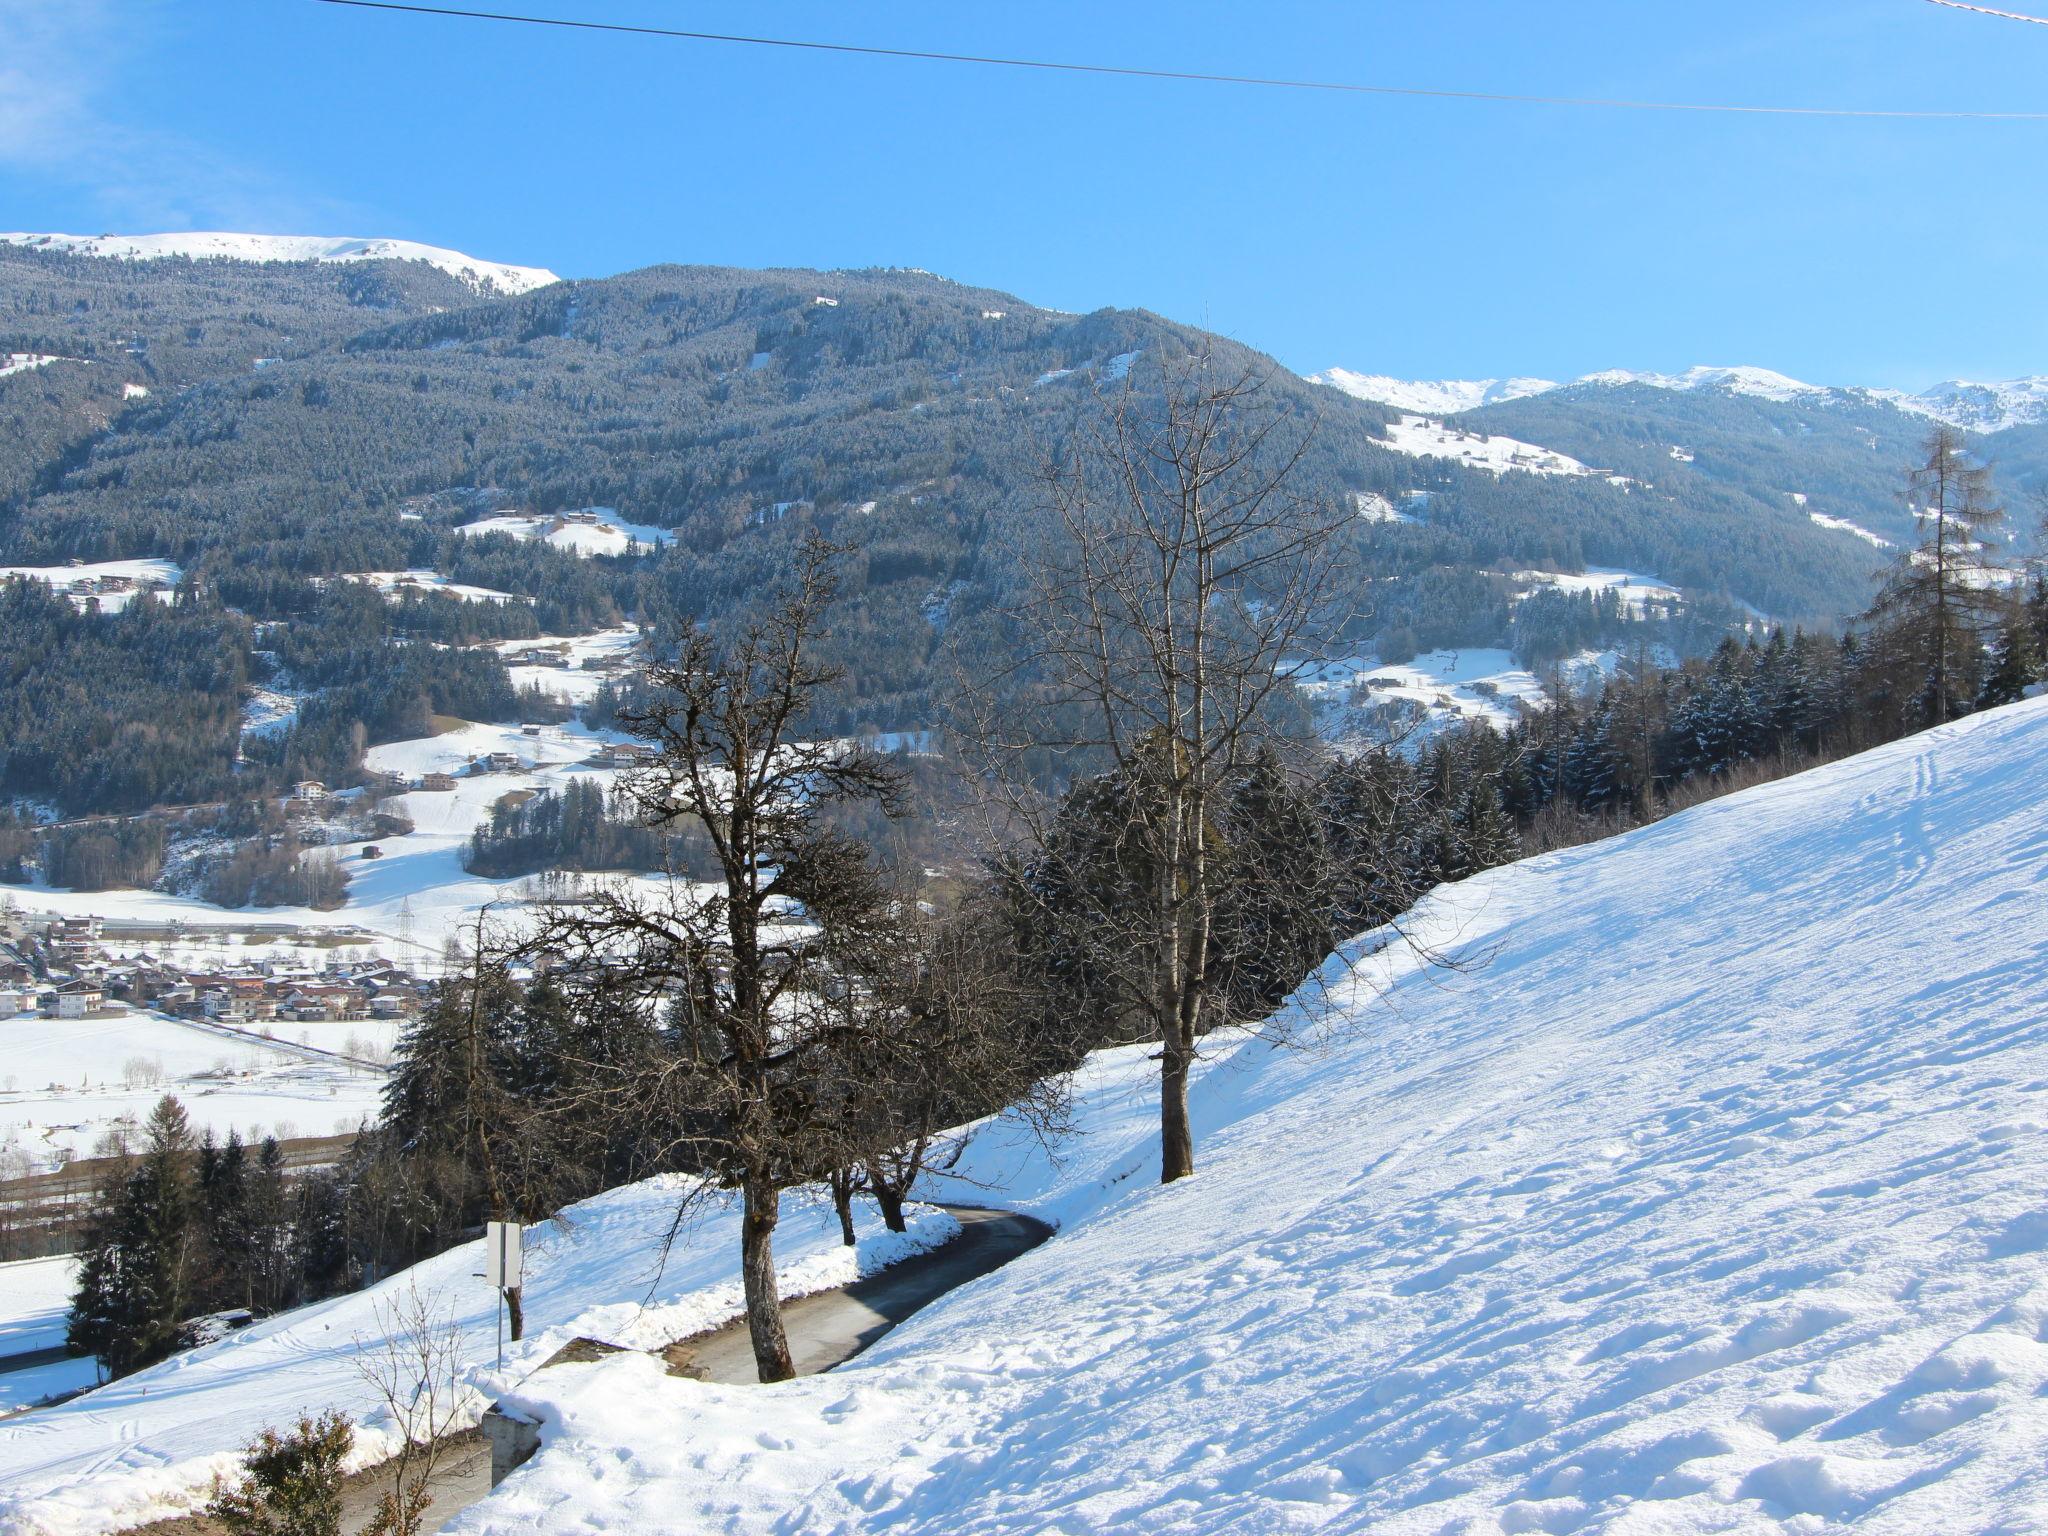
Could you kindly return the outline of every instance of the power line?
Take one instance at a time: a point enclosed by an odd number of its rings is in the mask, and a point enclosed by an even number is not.
[[[2048,121],[2048,112],[1875,109],[1677,102],[1523,94],[1234,75],[908,49],[664,28],[620,23],[555,18],[380,0],[315,0],[323,4],[378,11],[523,24],[563,29],[920,61],[988,66],[1093,75],[1337,93],[1513,104],[1745,115],[1874,119]]]
[[[1962,0],[1929,0],[1934,4],[1990,16],[2048,26],[2048,17],[2037,16],[1966,3]]]

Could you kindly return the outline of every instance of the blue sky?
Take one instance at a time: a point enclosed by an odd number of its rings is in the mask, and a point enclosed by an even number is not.
[[[589,277],[660,261],[805,266],[916,265],[1069,310],[1136,304],[1229,333],[1304,371],[1331,365],[1428,378],[1752,362],[1821,382],[1904,385],[2047,372],[2048,124],[1724,117],[1328,95],[849,58],[344,10],[301,0],[5,0],[0,5],[0,228],[127,233],[186,227],[403,237]],[[1770,104],[2048,111],[2048,30],[1906,0],[1353,0],[1349,3],[810,4],[786,0],[510,0],[480,8],[930,49],[1494,91]]]

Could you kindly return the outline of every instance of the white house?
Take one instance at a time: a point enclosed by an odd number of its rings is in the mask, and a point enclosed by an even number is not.
[[[104,993],[96,983],[83,980],[75,980],[63,984],[54,990],[50,1016],[60,1019],[82,1019],[99,1012],[104,1004]]]

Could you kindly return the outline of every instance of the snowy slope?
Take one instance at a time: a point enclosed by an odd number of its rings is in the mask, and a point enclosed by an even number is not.
[[[2048,798],[2048,700],[2037,699],[1709,805],[1622,838],[1509,867],[1441,891],[1412,926],[1462,970],[1425,969],[1407,945],[1357,944],[1296,1002],[1306,1048],[1216,1047],[1196,1093],[1200,1173],[1162,1190],[1143,1049],[1098,1058],[1078,1089],[1082,1137],[1057,1164],[1001,1136],[969,1154],[967,1174],[1064,1224],[1051,1242],[918,1314],[859,1360],[827,1376],[751,1391],[663,1379],[637,1359],[560,1368],[530,1380],[520,1400],[546,1415],[544,1451],[452,1529],[517,1536],[600,1530],[847,1533],[1372,1531],[1376,1533],[2009,1532],[2039,1529],[2048,1503],[2048,1014]]]
[[[2009,381],[1985,383],[1958,380],[1946,381],[1913,394],[1885,391],[1872,392],[1892,400],[1899,408],[1940,420],[1969,431],[1993,433],[2015,426],[2037,424],[2048,420],[2048,377],[2035,376]]]
[[[473,537],[496,533],[523,540],[537,539],[581,557],[630,554],[674,543],[672,530],[625,521],[612,507],[589,507],[559,515],[529,514],[508,510],[456,527],[456,533]]]
[[[361,1424],[353,1464],[372,1465],[395,1447],[354,1358],[388,1334],[394,1302],[417,1294],[437,1318],[460,1329],[464,1365],[486,1373],[494,1356],[496,1297],[483,1283],[481,1241],[451,1250],[363,1292],[287,1312],[54,1408],[0,1424],[0,1531],[15,1536],[82,1536],[190,1510],[203,1502],[214,1471],[232,1471],[238,1451],[260,1428],[333,1406],[346,1410]],[[583,1201],[526,1235],[525,1302],[530,1333],[506,1350],[506,1373],[478,1377],[487,1392],[517,1380],[573,1338],[588,1337],[631,1349],[650,1349],[719,1324],[739,1312],[737,1207],[704,1207],[664,1262],[661,1251],[685,1180],[669,1175]],[[947,1213],[916,1207],[908,1235],[889,1234],[864,1211],[859,1251],[843,1248],[829,1204],[787,1200],[777,1243],[779,1285],[788,1296],[843,1284],[955,1235],[959,1224]],[[471,1421],[488,1399],[473,1394],[466,1408]]]
[[[1589,476],[1599,472],[1559,452],[1497,434],[1484,434],[1416,415],[1406,414],[1384,428],[1386,446],[1412,456],[1448,459],[1498,477],[1514,470],[1543,475]]]
[[[256,262],[404,260],[425,261],[483,294],[517,295],[561,280],[546,269],[484,261],[457,251],[403,240],[208,232],[89,236],[17,232],[0,234],[0,242],[119,259],[155,259],[167,257],[220,258]]]

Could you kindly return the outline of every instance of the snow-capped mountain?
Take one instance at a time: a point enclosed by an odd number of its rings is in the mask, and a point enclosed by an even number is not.
[[[1828,393],[1826,387],[1813,385],[1764,368],[1752,366],[1696,366],[1677,374],[1624,370],[1606,370],[1580,377],[1574,384],[1614,387],[1638,386],[1680,391],[1711,389],[1777,401]]]
[[[1538,394],[1557,388],[1557,382],[1538,378],[1504,378],[1480,380],[1407,381],[1386,376],[1361,374],[1338,367],[1308,376],[1312,382],[1324,384],[1361,399],[1382,403],[1419,414],[1438,416],[1470,410],[1486,404]]]
[[[2033,376],[2004,382],[1946,381],[1912,395],[1897,392],[1872,391],[1881,398],[1889,399],[1901,409],[1941,420],[1971,432],[1994,433],[2013,427],[2048,422],[2048,377]]]
[[[1414,411],[1452,413],[1565,388],[1642,386],[1678,391],[1713,389],[1780,401],[1829,392],[1824,386],[1811,385],[1768,369],[1751,366],[1696,366],[1677,374],[1615,369],[1591,373],[1565,383],[1530,377],[1477,380],[1411,381],[1332,368],[1308,376],[1311,381],[1331,386],[1355,397]]]
[[[1446,415],[1559,390],[1644,387],[1680,392],[1709,390],[1784,403],[1835,398],[1859,402],[1881,401],[1908,413],[1948,423],[1974,433],[1996,433],[2012,427],[2048,422],[2048,376],[2032,376],[2004,382],[1946,381],[1917,392],[1883,388],[1837,387],[1810,384],[1763,367],[1740,366],[1695,366],[1676,374],[1618,369],[1599,371],[1562,383],[1533,378],[1413,381],[1331,367],[1307,377],[1355,397],[1409,411]]]
[[[377,260],[424,261],[483,294],[514,296],[557,282],[560,277],[546,269],[486,261],[458,251],[402,240],[371,238],[266,235],[230,232],[202,232],[85,236],[56,233],[0,233],[2,243],[109,258],[143,260],[168,257],[219,258],[262,263],[307,261],[346,262]]]

